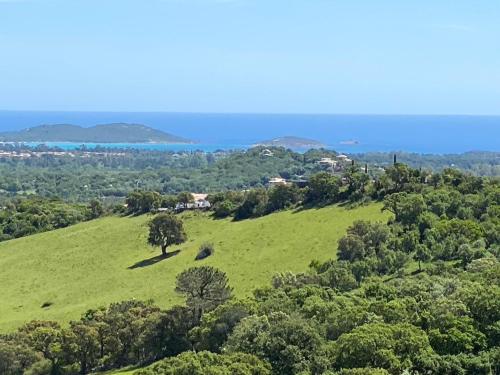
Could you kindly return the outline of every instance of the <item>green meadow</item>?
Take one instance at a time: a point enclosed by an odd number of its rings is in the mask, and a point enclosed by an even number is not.
[[[284,211],[256,219],[234,222],[227,220],[214,220],[206,213],[190,212],[182,214],[188,238],[187,242],[170,250],[181,250],[166,260],[159,257],[160,250],[146,245],[148,216],[132,217],[108,217],[58,230],[0,243],[0,332],[9,331],[32,319],[57,320],[63,322],[77,318],[88,309],[127,299],[151,299],[164,308],[183,302],[174,292],[176,274],[189,267],[208,263],[226,272],[237,296],[247,296],[256,287],[268,285],[273,274],[282,271],[304,272],[312,259],[325,260],[335,255],[338,240],[354,220],[387,221],[388,213],[382,213],[380,203],[352,209],[337,206],[299,211]],[[194,261],[200,244],[207,241],[215,244],[215,254],[204,261]]]

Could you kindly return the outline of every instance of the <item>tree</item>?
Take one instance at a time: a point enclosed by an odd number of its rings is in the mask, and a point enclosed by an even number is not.
[[[192,308],[195,313],[196,318],[200,319],[203,313],[214,309],[225,302],[231,297],[232,289],[228,284],[228,279],[226,274],[222,271],[210,266],[204,266],[200,267],[195,267],[187,269],[177,276],[175,291],[185,296],[188,307]]]
[[[351,261],[360,260],[364,259],[366,255],[364,242],[362,240],[359,236],[349,234],[341,238],[338,243],[338,253],[339,259],[344,260]]]
[[[63,355],[62,347],[63,339],[61,328],[57,322],[47,321],[33,321],[26,324],[19,329],[19,332],[24,336],[31,347],[36,351],[42,354],[44,358],[50,362],[50,374],[53,375],[59,374],[60,370],[61,362]]]
[[[225,200],[221,202],[218,202],[214,207],[214,217],[219,218],[224,218],[230,216],[234,211],[236,207],[230,200]]]
[[[195,342],[194,346],[197,351],[201,351],[205,350],[216,353],[220,353],[229,336],[233,331],[235,326],[244,318],[248,317],[252,308],[249,303],[238,301],[231,301],[218,307],[213,311],[204,315],[199,325],[190,332],[190,336],[193,342]]]
[[[163,255],[166,255],[166,250],[169,245],[180,244],[186,241],[187,237],[183,227],[183,223],[180,219],[169,213],[159,214],[149,222],[149,230],[148,243],[152,246],[160,246]]]
[[[347,184],[347,189],[346,193],[349,200],[353,202],[359,200],[364,196],[366,187],[370,180],[368,174],[361,172],[358,167],[352,166],[354,167],[349,168],[344,175],[344,178]]]
[[[67,351],[72,353],[79,363],[80,367],[80,374],[87,374],[94,366],[96,364],[99,352],[99,336],[96,328],[88,324],[81,322],[71,322],[69,330],[65,331],[66,335],[65,340],[65,346],[69,347]]]
[[[426,262],[431,259],[431,253],[429,249],[424,245],[419,244],[416,248],[416,252],[414,256],[414,258],[418,261],[419,267],[419,271],[421,271],[421,262]]]
[[[306,202],[311,203],[333,203],[338,200],[341,182],[340,179],[326,172],[322,172],[315,175],[310,178],[308,186],[306,193]]]
[[[386,174],[392,182],[392,191],[396,192],[400,192],[404,190],[405,185],[410,182],[411,172],[410,168],[406,165],[401,163],[395,163],[394,165],[386,169]]]
[[[271,375],[269,365],[265,362],[252,355],[240,353],[220,355],[215,353],[205,352],[196,353],[190,352],[185,352],[178,356],[160,361],[149,368],[137,372],[138,375],[228,375],[232,374],[243,375]]]
[[[300,199],[300,193],[298,188],[294,185],[278,185],[270,190],[269,195],[269,211],[274,211],[284,209],[293,205],[297,203]]]
[[[188,204],[194,202],[194,198],[192,194],[188,192],[182,192],[177,195],[177,202],[181,204],[183,208],[187,208]]]
[[[241,205],[236,209],[235,214],[235,220],[241,220],[250,218],[263,216],[267,212],[268,202],[269,198],[266,190],[262,189],[256,189],[251,191],[250,191],[245,195],[245,199]]]
[[[129,214],[143,214],[151,211],[157,209],[160,205],[162,201],[161,195],[159,193],[151,191],[134,191],[127,196],[126,201],[127,206]]]
[[[291,316],[281,312],[272,312],[269,316],[259,316],[253,315],[244,319],[235,328],[228,340],[226,347],[227,352],[232,353],[242,352],[256,355],[270,363],[274,374],[278,375],[311,374],[313,368],[321,367],[321,337],[311,321],[297,316]],[[316,371],[313,373],[323,373],[323,371]]]
[[[353,368],[366,367],[383,368],[388,370],[392,373],[400,373],[420,357],[427,354],[432,353],[426,333],[411,324],[396,324],[392,325],[380,323],[374,323],[372,324],[365,324],[348,333],[341,335],[335,343],[336,361],[336,366],[340,368]]]
[[[95,219],[103,215],[104,211],[101,202],[95,199],[91,201],[90,202],[88,206],[89,212],[89,218],[91,219]]]
[[[26,343],[20,342],[13,337],[0,336],[0,374],[5,375],[21,375],[25,372],[23,370],[30,367],[35,363],[43,360],[42,355],[36,352],[33,348],[29,347]]]
[[[426,209],[426,204],[421,194],[394,193],[386,197],[385,196],[383,210],[387,210],[395,214],[396,221],[408,226],[416,223],[419,217]]]

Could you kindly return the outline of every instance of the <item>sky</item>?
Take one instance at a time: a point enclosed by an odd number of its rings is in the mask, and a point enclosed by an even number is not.
[[[412,1],[390,0],[65,0],[0,0],[0,110],[150,111],[201,112],[403,114],[481,114],[500,115],[500,0],[426,0]]]

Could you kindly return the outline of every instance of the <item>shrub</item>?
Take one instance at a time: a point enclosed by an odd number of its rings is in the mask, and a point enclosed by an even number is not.
[[[205,242],[207,243],[203,243],[200,247],[197,255],[195,259],[196,260],[202,260],[214,254],[214,247],[212,243]]]

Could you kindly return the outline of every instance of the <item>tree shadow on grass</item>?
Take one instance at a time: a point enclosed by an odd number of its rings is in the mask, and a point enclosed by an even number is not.
[[[151,258],[145,259],[136,263],[131,266],[128,267],[128,269],[133,269],[146,267],[151,266],[162,261],[173,257],[180,253],[180,250],[175,250],[177,251],[170,252],[165,255],[162,254]]]

